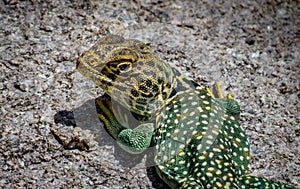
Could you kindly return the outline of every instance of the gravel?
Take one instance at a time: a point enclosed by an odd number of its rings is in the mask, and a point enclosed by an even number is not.
[[[251,146],[251,174],[281,181],[300,188],[300,98],[300,4],[296,1],[269,0],[253,1],[247,0],[238,2],[230,1],[185,1],[174,0],[116,1],[112,0],[96,1],[30,1],[2,0],[0,4],[0,73],[0,188],[163,188],[168,188],[159,178],[151,165],[147,163],[152,157],[141,155],[132,156],[121,151],[103,129],[95,114],[94,98],[102,94],[101,89],[81,76],[75,69],[76,58],[100,38],[110,33],[144,41],[160,56],[186,75],[192,77],[197,83],[212,84],[214,80],[219,80],[226,94],[231,92],[242,108],[241,122],[247,133]]]

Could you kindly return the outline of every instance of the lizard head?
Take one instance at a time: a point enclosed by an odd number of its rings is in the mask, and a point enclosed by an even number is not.
[[[90,79],[103,89],[103,90],[115,100],[131,111],[140,115],[147,116],[155,114],[164,104],[164,103],[170,95],[176,83],[175,76],[171,67],[157,56],[151,52],[147,45],[137,40],[131,39],[125,39],[122,37],[113,35],[109,35],[98,40],[94,46],[79,57],[77,61],[76,67],[81,74]]]

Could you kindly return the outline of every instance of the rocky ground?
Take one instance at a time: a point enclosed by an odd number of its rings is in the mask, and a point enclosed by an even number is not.
[[[199,83],[211,84],[214,80],[219,80],[225,92],[231,92],[240,104],[242,109],[241,122],[245,129],[251,143],[251,174],[281,181],[300,188],[300,98],[300,5],[298,1],[269,0],[253,1],[247,0],[239,2],[229,1],[184,1],[174,0],[116,1],[112,0],[102,1],[30,1],[4,0],[0,3],[0,81],[0,188],[168,188],[158,177],[151,165],[145,164],[145,156],[129,156],[118,149],[103,130],[95,115],[94,98],[101,94],[101,89],[75,71],[76,58],[95,43],[97,39],[110,33],[141,40],[149,44],[153,51]]]

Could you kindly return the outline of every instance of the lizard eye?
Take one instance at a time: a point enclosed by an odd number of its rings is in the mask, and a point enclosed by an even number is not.
[[[118,67],[119,71],[123,73],[128,71],[131,70],[132,66],[133,65],[129,62],[126,62],[118,64]]]

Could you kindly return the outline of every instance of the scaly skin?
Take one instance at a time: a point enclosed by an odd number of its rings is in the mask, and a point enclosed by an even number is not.
[[[137,40],[126,40],[119,36],[109,35],[99,40],[89,51],[85,52],[78,58],[77,65],[79,72],[102,88],[107,93],[96,101],[98,116],[103,123],[106,129],[122,148],[130,153],[140,153],[151,146],[155,146],[155,157],[156,169],[160,177],[172,188],[189,188],[194,189],[211,188],[293,188],[281,183],[247,175],[249,160],[249,144],[242,128],[238,122],[240,117],[240,111],[238,103],[229,97],[225,99],[218,89],[217,99],[213,96],[208,88],[204,88],[185,77],[149,50],[148,46]]]

